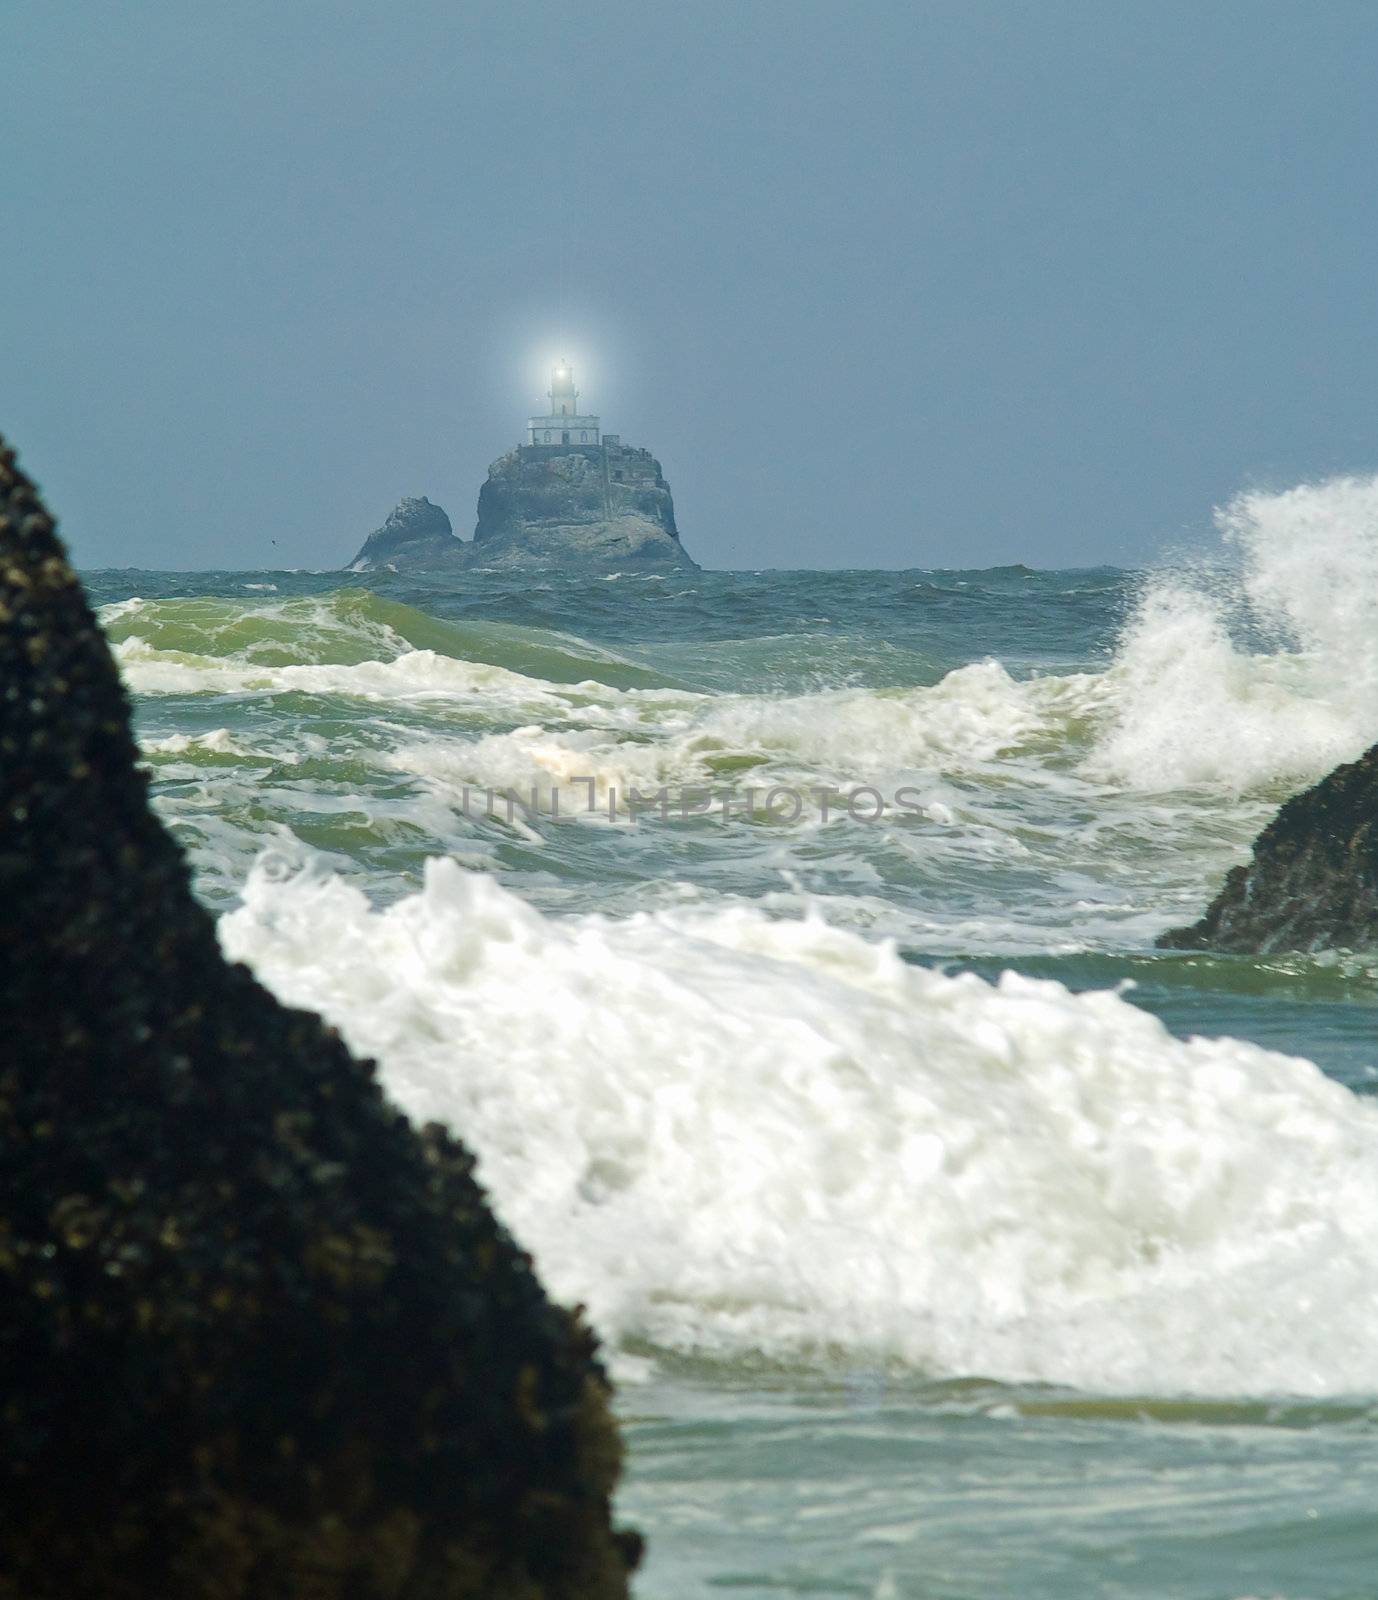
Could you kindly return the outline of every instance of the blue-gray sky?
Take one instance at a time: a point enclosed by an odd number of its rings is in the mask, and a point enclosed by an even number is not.
[[[403,493],[429,494],[467,537],[487,463],[518,440],[552,356],[572,356],[588,408],[663,459],[687,545],[707,566],[1134,564],[1208,522],[1211,505],[1240,487],[1378,467],[1375,318],[1378,307],[1378,7],[1369,0],[1102,0],[720,3],[229,0],[4,1],[0,5],[0,186],[7,225],[0,260],[0,423],[49,494],[83,565],[340,565]]]

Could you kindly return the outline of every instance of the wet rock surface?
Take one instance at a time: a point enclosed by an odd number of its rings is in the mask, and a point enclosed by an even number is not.
[[[124,695],[107,648],[42,505],[0,440],[0,988],[6,1032],[0,1051],[0,1597],[11,1600],[433,1600],[623,1596],[637,1540],[613,1532],[608,1508],[620,1452],[591,1335],[545,1296],[526,1257],[493,1219],[464,1147],[438,1127],[416,1132],[319,1017],[285,1008],[219,950],[211,917],[193,900],[180,852],[149,811]]]
[[[671,493],[659,464],[648,451],[619,445],[578,448],[523,446],[494,461],[480,492],[472,561],[482,565],[556,565],[566,562],[588,567],[696,567],[679,542]]]
[[[382,527],[371,534],[347,570],[448,571],[470,569],[564,569],[572,573],[592,571],[698,569],[681,545],[669,486],[651,452],[630,445],[520,446],[493,462],[479,495],[477,524],[472,541],[454,537],[447,514],[423,497],[403,499]]]
[[[1378,947],[1378,749],[1377,745],[1356,762],[1343,765],[1312,788],[1288,801],[1255,842],[1251,862],[1231,869],[1220,892],[1198,924],[1162,935],[1158,945],[1171,949],[1209,949],[1256,954],[1289,951]]]
[[[444,510],[423,497],[403,497],[389,515],[384,524],[369,535],[347,571],[367,571],[399,563],[421,566],[443,563],[459,555],[463,545],[454,535],[450,520]]]

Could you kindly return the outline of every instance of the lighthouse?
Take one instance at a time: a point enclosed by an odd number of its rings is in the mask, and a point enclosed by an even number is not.
[[[553,369],[549,392],[550,412],[542,416],[532,416],[529,420],[529,444],[547,446],[598,445],[600,441],[599,416],[578,413],[578,395],[572,368],[566,360],[561,360]]]

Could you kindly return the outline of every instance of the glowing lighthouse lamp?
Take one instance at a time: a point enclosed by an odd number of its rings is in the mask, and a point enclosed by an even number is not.
[[[550,414],[542,416],[534,416],[529,419],[529,444],[547,446],[598,445],[600,441],[599,416],[577,413],[578,392],[575,386],[572,369],[567,361],[561,360],[554,368],[548,397],[550,401]]]

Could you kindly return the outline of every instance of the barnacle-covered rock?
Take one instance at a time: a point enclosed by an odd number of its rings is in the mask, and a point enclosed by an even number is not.
[[[39,499],[0,440],[0,1230],[0,1600],[570,1600],[623,1596],[638,1540],[612,1531],[609,1503],[620,1454],[591,1334],[545,1296],[526,1257],[493,1219],[464,1148],[438,1127],[416,1132],[319,1017],[282,1006],[242,967],[224,962],[209,915],[192,899],[181,854],[148,810],[125,699],[107,648]]]
[[[1312,788],[1289,800],[1255,841],[1251,862],[1232,868],[1217,896],[1197,924],[1166,933],[1157,941],[1162,948],[1212,949],[1251,954],[1336,948],[1369,949],[1378,947],[1378,749],[1376,745],[1357,761],[1341,765]]]

